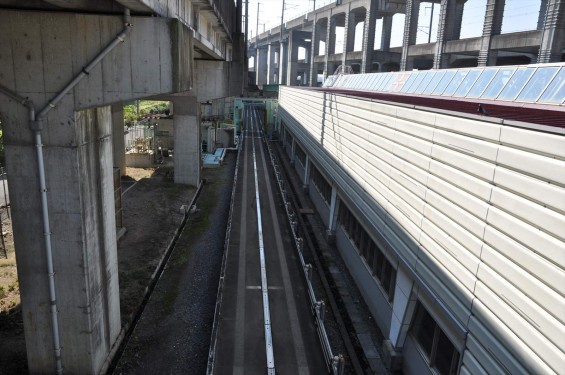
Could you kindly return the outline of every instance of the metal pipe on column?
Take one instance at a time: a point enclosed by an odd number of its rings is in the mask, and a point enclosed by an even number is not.
[[[86,66],[82,70],[68,85],[37,114],[36,113],[34,104],[31,100],[24,98],[4,87],[0,85],[0,91],[28,108],[29,121],[30,127],[34,132],[38,172],[39,176],[41,206],[44,235],[45,255],[46,255],[50,302],[53,340],[56,364],[55,365],[57,374],[63,374],[58,316],[53,262],[53,258],[49,217],[47,190],[46,184],[42,137],[41,133],[43,128],[43,120],[50,110],[54,108],[70,90],[71,90],[111,51],[120,43],[125,41],[126,36],[130,33],[132,27],[130,14],[130,10],[126,8],[124,11],[124,27],[121,33],[111,42]]]

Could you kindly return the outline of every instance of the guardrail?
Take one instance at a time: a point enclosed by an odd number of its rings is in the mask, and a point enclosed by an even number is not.
[[[312,266],[306,263],[303,256],[303,244],[304,240],[298,235],[298,222],[296,214],[289,199],[285,188],[284,188],[281,170],[274,157],[269,142],[265,141],[270,159],[275,172],[278,187],[282,197],[296,247],[306,281],[312,312],[316,321],[317,330],[327,367],[329,372],[334,375],[343,375],[345,368],[345,360],[343,355],[333,353],[326,331],[324,323],[325,311],[325,304],[323,300],[318,300],[315,294],[312,283]]]

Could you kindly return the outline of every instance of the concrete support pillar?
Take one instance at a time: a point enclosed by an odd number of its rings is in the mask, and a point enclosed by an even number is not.
[[[465,4],[464,2],[457,2],[456,5],[454,25],[453,30],[453,34],[451,38],[451,40],[456,40],[460,39],[461,29],[462,23]]]
[[[175,183],[186,184],[197,186],[200,181],[201,158],[200,157],[201,137],[199,119],[199,105],[195,97],[181,96],[176,97],[172,97],[173,104],[174,148],[174,179]]]
[[[335,238],[335,232],[337,224],[337,220],[339,213],[339,198],[337,194],[337,190],[335,186],[332,186],[332,189],[330,201],[330,208],[328,224],[327,233],[327,237],[330,242]]]
[[[354,52],[355,33],[356,21],[356,14],[350,11],[351,3],[349,3],[349,8],[345,16],[345,23],[344,32],[342,65],[345,67],[347,64],[347,52]]]
[[[565,46],[565,2],[562,0],[548,0],[547,9],[542,34],[542,39],[540,49],[538,55],[538,63],[560,62]]]
[[[309,82],[309,86],[317,86],[317,70],[315,67],[315,58],[319,53],[320,31],[320,27],[318,23],[318,17],[316,13],[314,21],[314,24],[312,28],[311,43],[310,72],[309,76],[310,80]]]
[[[335,36],[336,21],[334,17],[332,17],[330,12],[330,15],[328,19],[326,37],[325,53],[324,68],[324,81],[328,75],[332,75],[333,71],[330,66],[329,61],[330,55],[335,54],[335,42],[336,34]]]
[[[293,166],[294,164],[296,155],[295,150],[296,152],[296,142],[294,136],[292,138],[291,146],[291,150],[290,161]]]
[[[291,31],[289,34],[288,50],[287,63],[287,77],[286,81],[288,86],[297,86],[298,64],[298,49],[300,45],[300,41],[298,36],[295,31]]]
[[[547,10],[548,0],[541,0],[538,18],[537,26],[536,30],[543,30],[544,27]]]
[[[397,270],[397,272],[393,308],[391,320],[391,325],[388,337],[394,348],[398,349],[402,347],[407,334],[416,302],[416,293],[412,292],[416,287],[414,282],[404,270],[401,266]]]
[[[72,98],[65,98],[44,123],[43,139],[47,194],[58,315],[62,365],[66,373],[98,373],[107,357],[120,331],[121,325],[120,315],[114,198],[112,147],[112,115],[110,106],[75,112]],[[47,270],[35,146],[27,120],[27,110],[12,101],[3,101],[3,96],[0,101],[4,116],[3,120],[13,228],[16,245],[17,260],[29,373],[55,373],[55,364]],[[43,94],[31,96],[38,103]]]
[[[382,29],[381,45],[380,48],[383,52],[387,52],[390,50],[390,46],[392,26],[393,19],[392,15],[388,14],[384,14],[382,20],[383,20]]]
[[[490,47],[492,38],[495,35],[499,35],[501,31],[502,22],[505,4],[505,0],[487,0],[481,45],[478,60],[478,66],[480,67],[496,65],[497,53],[496,51],[492,51]]]
[[[399,369],[401,362],[401,350],[404,345],[405,339],[411,323],[417,301],[417,287],[414,282],[403,269],[402,267],[398,267],[397,272],[394,299],[391,320],[391,324],[388,337],[383,346],[384,358],[385,364],[389,369],[394,370]]]
[[[306,158],[304,167],[303,184],[303,188],[306,190],[309,184],[310,174],[310,161],[309,156],[310,155],[306,154]]]
[[[263,85],[267,83],[267,76],[268,70],[267,66],[268,60],[268,48],[258,48],[256,56],[257,56],[256,61],[256,85]]]
[[[126,172],[125,149],[124,126],[123,109],[123,105],[121,104],[111,105],[112,119],[112,132],[113,148],[112,147],[113,154],[113,166],[120,169],[120,176],[124,176]]]
[[[119,296],[113,168],[112,103],[130,101],[142,96],[156,96],[174,91],[186,91],[192,86],[193,66],[192,32],[178,21],[156,17],[132,17],[133,28],[122,43],[123,18],[119,14],[111,15],[64,12],[51,13],[45,12],[1,10],[0,15],[0,46],[12,46],[2,53],[0,71],[1,85],[34,102],[38,117],[52,99],[88,65],[92,68],[80,82],[66,93],[37,125],[42,125],[42,153],[45,163],[46,196],[53,264],[62,365],[66,374],[99,374],[121,330]],[[35,144],[26,108],[2,94],[0,104],[9,182],[13,228],[17,257],[29,373],[54,373],[56,364],[52,330],[51,299],[49,295],[46,247]],[[143,42],[164,53],[151,53],[132,47]],[[92,59],[117,41],[113,49],[96,65]]]
[[[376,21],[377,7],[378,1],[372,0],[367,2],[366,16],[364,25],[363,44],[362,54],[361,73],[367,73],[371,72],[372,62],[372,57],[374,49],[374,41]]]
[[[284,41],[280,43],[279,52],[279,84],[287,84],[287,74],[288,66],[287,62],[288,58],[288,41]]]
[[[408,57],[408,51],[410,46],[415,44],[416,42],[420,4],[420,0],[406,0],[406,11],[404,31],[402,51],[400,65],[400,71],[412,70],[413,66],[413,59]]]
[[[442,0],[441,4],[438,31],[435,54],[433,64],[433,69],[443,69],[448,67],[448,59],[445,53],[444,53],[446,42],[453,39],[455,33],[457,4],[457,0]]]
[[[299,53],[299,47],[303,47],[306,43],[305,41],[310,35],[311,33],[295,30],[289,32],[288,49],[288,58],[287,69],[288,73],[287,80],[287,85],[293,86],[297,85],[297,77],[302,69],[304,69],[304,65],[298,63]],[[300,84],[304,84],[304,76]]]
[[[268,46],[267,53],[267,84],[273,84],[275,83],[274,78],[277,69],[276,64],[276,55],[277,49],[271,42]]]

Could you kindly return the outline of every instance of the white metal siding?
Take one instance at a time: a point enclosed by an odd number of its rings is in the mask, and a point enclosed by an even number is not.
[[[565,364],[565,136],[514,128],[476,118],[463,118],[334,94],[283,87],[280,96],[280,117],[313,158],[353,204],[352,209],[365,220],[416,278],[424,284],[469,333],[463,357],[462,373],[497,373],[505,369],[512,373],[534,372],[549,373],[562,371]]]

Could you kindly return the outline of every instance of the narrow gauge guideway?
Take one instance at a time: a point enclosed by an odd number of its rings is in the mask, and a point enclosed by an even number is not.
[[[301,269],[291,241],[279,195],[268,163],[269,159],[265,146],[262,132],[263,122],[263,110],[259,107],[245,106],[244,111],[245,129],[243,147],[240,152],[233,212],[220,311],[218,315],[213,374],[265,374],[270,369],[279,374],[322,374],[327,372],[312,315]],[[260,229],[264,246],[262,258],[260,249]],[[265,317],[270,317],[270,326],[265,324]],[[272,357],[267,344],[272,341]],[[264,298],[265,285],[269,294]],[[266,277],[262,279],[262,268]]]

